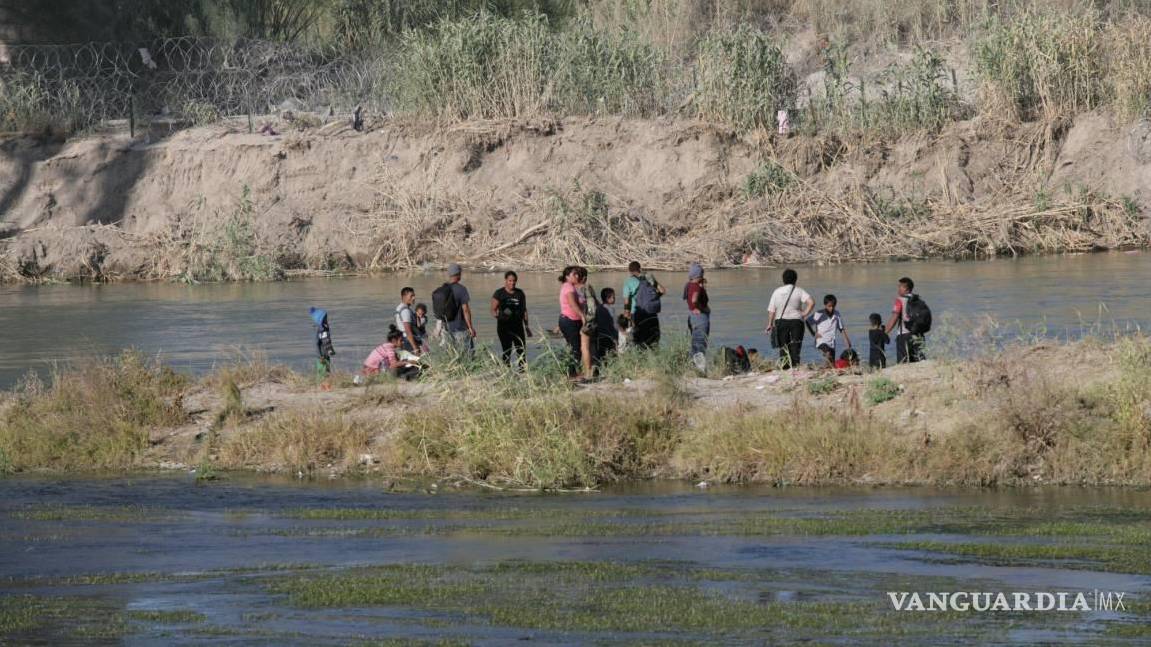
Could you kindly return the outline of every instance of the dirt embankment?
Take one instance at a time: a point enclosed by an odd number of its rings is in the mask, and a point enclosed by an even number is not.
[[[548,268],[573,262],[608,266],[635,258],[670,267],[694,258],[716,265],[1073,251],[1146,245],[1149,233],[1143,211],[1151,178],[1151,127],[1122,125],[1105,114],[1088,114],[1068,124],[1007,126],[977,120],[953,124],[937,135],[918,135],[891,142],[743,135],[707,124],[669,120],[573,119],[544,123],[472,123],[447,127],[387,122],[359,133],[340,122],[301,131],[275,118],[268,121],[280,134],[249,134],[244,123],[130,137],[125,133],[104,133],[55,144],[15,138],[0,142],[0,269],[7,278],[261,278],[289,270],[388,270],[463,259],[477,265]]]

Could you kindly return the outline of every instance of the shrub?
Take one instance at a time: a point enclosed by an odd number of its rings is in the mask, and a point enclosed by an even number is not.
[[[485,398],[457,402],[452,406],[407,415],[390,457],[403,470],[420,474],[443,475],[544,488],[590,486],[623,478],[649,478],[671,452],[682,424],[673,405],[657,396],[628,399],[560,393],[531,398],[509,400]]]
[[[782,53],[768,33],[745,25],[732,30],[712,30],[700,42],[696,65],[697,69],[696,106],[698,116],[704,119],[725,123],[745,130],[774,127],[777,110],[790,108],[796,105],[797,82]]]
[[[1132,119],[1147,116],[1151,103],[1151,18],[1144,16],[1132,16],[1109,27],[1106,34],[1107,50],[1107,79],[1117,112],[1125,118]]]
[[[1049,119],[1094,109],[1105,99],[1105,56],[1099,19],[1093,12],[1077,15],[1029,11],[1009,21],[997,19],[990,22],[987,29],[975,42],[973,53],[977,71],[984,82],[990,101],[1002,104],[1019,118],[1043,117]]]
[[[829,394],[838,388],[838,381],[833,377],[827,377],[809,381],[806,388],[810,394],[816,396]]]
[[[486,12],[472,18],[441,21],[431,28],[407,33],[401,40],[396,92],[401,109],[418,114],[447,119],[490,118],[528,118],[550,113],[583,114],[602,112],[617,114],[649,114],[659,111],[666,93],[663,87],[663,54],[628,30],[600,30],[581,18],[565,31],[551,31],[545,16],[529,14],[517,19],[501,18]]]
[[[663,52],[642,41],[635,32],[623,29],[605,30],[596,29],[589,20],[582,19],[559,34],[558,77],[553,110],[578,114],[602,113],[632,115],[656,114],[662,110],[667,92],[664,79],[665,62]]]
[[[744,182],[743,191],[746,198],[757,198],[777,193],[789,187],[795,179],[793,175],[777,163],[769,160],[761,164],[761,166],[746,177]]]
[[[41,133],[49,131],[64,135],[70,134],[90,126],[101,118],[100,106],[91,104],[90,98],[83,96],[79,87],[74,82],[67,80],[51,82],[38,72],[18,72],[0,79],[0,131],[14,131],[28,133]]]
[[[863,79],[854,80],[849,67],[847,47],[840,42],[825,49],[825,72],[823,96],[814,98],[801,116],[800,126],[806,130],[844,134],[867,132],[896,137],[910,130],[937,130],[960,113],[959,100],[949,80],[942,56],[930,49],[918,48],[909,62],[891,65],[869,84]]]
[[[128,351],[114,358],[88,360],[59,368],[53,374],[50,387],[34,377],[26,379],[13,395],[14,400],[0,419],[0,452],[11,470],[44,469],[77,471],[107,469],[124,469],[132,466],[148,445],[149,427],[169,427],[183,423],[187,417],[179,397],[187,378],[147,360],[140,354]]]
[[[886,377],[880,377],[871,381],[868,385],[865,395],[866,398],[873,406],[893,399],[899,395],[902,389],[898,384]]]
[[[178,278],[187,282],[235,280],[274,280],[282,277],[283,270],[273,257],[261,250],[255,231],[255,207],[250,195],[250,188],[245,186],[237,207],[225,220],[222,226],[184,243],[184,267]]]
[[[236,430],[225,438],[220,446],[215,465],[227,469],[248,469],[271,464],[280,469],[310,472],[330,466],[340,468],[355,464],[361,455],[368,451],[373,435],[381,430],[377,426],[363,421],[350,419],[337,412],[318,409],[303,411],[293,411],[273,415],[252,430]]]

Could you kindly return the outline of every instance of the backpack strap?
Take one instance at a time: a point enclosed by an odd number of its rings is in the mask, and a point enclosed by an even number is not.
[[[790,289],[788,296],[785,300],[785,302],[779,312],[776,313],[776,317],[773,323],[777,323],[783,318],[782,315],[788,305],[796,287],[793,283],[791,290]]]

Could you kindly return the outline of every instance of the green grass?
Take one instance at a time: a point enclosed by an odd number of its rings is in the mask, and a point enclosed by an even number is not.
[[[1147,557],[1148,546],[1107,546],[1072,544],[1040,544],[1028,543],[1014,544],[958,543],[931,541],[916,541],[884,545],[891,547],[957,556],[979,562],[1007,566],[1040,566],[1077,570],[1102,571],[1151,575],[1151,562]]]
[[[826,377],[812,380],[807,385],[808,394],[815,396],[827,395],[834,391],[838,388],[839,384],[835,377]]]
[[[777,110],[796,105],[797,81],[780,49],[777,36],[747,25],[741,25],[733,30],[715,30],[705,35],[699,44],[696,65],[697,82],[695,101],[698,116],[706,120],[729,124],[744,130],[775,127]]]
[[[185,624],[202,623],[207,617],[200,613],[188,610],[131,610],[125,613],[129,620],[146,623],[159,624]]]
[[[779,193],[796,181],[796,177],[777,163],[769,160],[764,162],[758,169],[747,176],[744,181],[743,190],[744,196],[749,199],[762,197]]]
[[[781,618],[777,609],[766,609],[760,605],[728,599],[691,588],[652,584],[640,589],[627,586],[626,581],[641,574],[650,577],[653,570],[604,564],[523,565],[504,563],[491,568],[469,569],[434,566],[409,566],[376,568],[312,580],[284,580],[272,586],[272,592],[288,594],[290,603],[307,608],[375,606],[412,606],[454,612],[485,619],[499,626],[572,631],[674,631],[759,630],[793,622],[791,618]]]
[[[38,521],[88,521],[133,523],[150,522],[164,522],[179,518],[180,514],[160,508],[155,508],[141,505],[125,506],[63,506],[47,505],[40,508],[24,508],[11,511],[8,515],[15,519]]]
[[[210,231],[198,232],[181,239],[173,239],[165,253],[176,279],[188,283],[227,281],[264,281],[284,278],[283,268],[261,241],[256,232],[256,205],[252,199],[250,187],[245,184],[236,206],[223,220],[222,225]]]
[[[106,643],[119,641],[128,631],[128,626],[121,612],[106,601],[97,598],[81,597],[51,597],[27,595],[0,595],[0,641],[12,640],[18,644],[24,641],[25,636],[36,635],[42,640],[50,635],[50,642]]]
[[[655,632],[709,642],[717,640],[816,640],[847,637],[924,636],[959,619],[955,614],[891,614],[878,590],[869,599],[768,602],[757,600],[757,591],[801,576],[797,573],[777,572],[735,573],[719,569],[702,569],[686,563],[640,562],[531,563],[515,561],[472,567],[428,565],[402,565],[355,569],[313,578],[285,578],[268,584],[271,592],[287,596],[288,604],[305,608],[411,607],[452,615],[457,626],[468,623],[550,631],[610,632],[617,641]],[[806,583],[826,581],[828,589],[844,591],[834,574],[804,575]],[[859,576],[848,587],[883,585]],[[957,630],[965,635],[975,635],[989,628],[964,627]],[[731,582],[735,587],[715,587],[720,582]]]
[[[889,378],[885,377],[880,377],[869,381],[865,395],[865,397],[870,404],[875,405],[892,400],[900,394],[902,390],[900,386]]]
[[[189,382],[188,378],[130,351],[115,357],[82,361],[56,369],[48,386],[35,377],[25,380],[12,394],[12,403],[0,416],[0,451],[6,458],[7,470],[14,471],[42,468],[72,471],[130,468],[147,447],[150,428],[177,426],[187,418],[178,396]]]

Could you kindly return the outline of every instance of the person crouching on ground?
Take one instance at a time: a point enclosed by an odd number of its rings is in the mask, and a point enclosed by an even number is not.
[[[393,323],[389,329],[385,343],[376,347],[363,362],[362,374],[367,377],[378,375],[383,372],[407,380],[415,379],[421,371],[420,365],[416,362],[400,359],[398,354],[404,335]]]
[[[765,331],[769,336],[774,334],[774,344],[779,350],[780,364],[782,368],[799,368],[805,326],[804,322],[811,314],[814,309],[814,302],[808,293],[796,285],[799,276],[796,271],[789,268],[782,273],[783,285],[776,289],[769,300],[768,319]]]
[[[859,357],[857,352],[851,348],[846,348],[840,356],[834,363],[834,368],[841,371],[851,371],[857,368],[859,363]]]
[[[821,352],[825,359],[828,367],[832,367],[836,364],[838,334],[843,333],[847,350],[852,347],[849,335],[843,325],[841,316],[837,308],[837,298],[830,294],[825,296],[823,302],[824,308],[807,319],[814,328],[813,332],[817,349]]]
[[[697,369],[702,372],[706,372],[706,354],[710,329],[710,311],[708,294],[705,286],[704,271],[700,263],[692,263],[689,268],[688,281],[685,285],[683,295],[689,311],[688,327],[691,340],[691,358]]]

